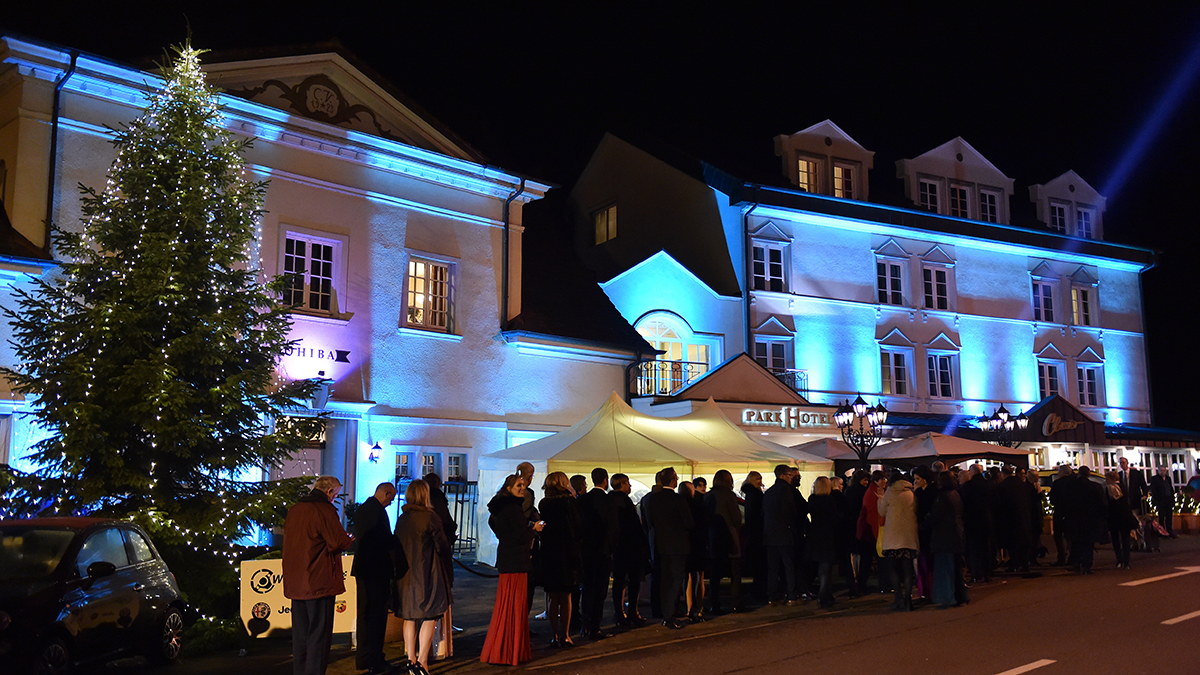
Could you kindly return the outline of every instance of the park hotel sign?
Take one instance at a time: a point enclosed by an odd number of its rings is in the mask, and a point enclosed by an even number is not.
[[[784,407],[770,409],[761,409],[747,408],[742,410],[740,419],[743,426],[769,426],[784,429],[793,429],[823,427],[832,427],[832,412],[811,412],[798,407]]]

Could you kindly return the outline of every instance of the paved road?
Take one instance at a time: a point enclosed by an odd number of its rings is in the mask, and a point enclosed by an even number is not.
[[[812,603],[790,608],[762,608],[674,631],[655,626],[626,632],[612,639],[557,652],[543,645],[550,637],[545,622],[532,622],[543,634],[535,638],[534,659],[520,670],[536,673],[707,673],[798,672],[918,674],[993,675],[1088,673],[1131,675],[1146,673],[1193,672],[1200,655],[1194,645],[1200,625],[1200,535],[1163,542],[1163,553],[1134,555],[1132,571],[1115,570],[1111,548],[1096,552],[1097,572],[1090,576],[1074,576],[1059,568],[1043,568],[1040,578],[1006,577],[971,589],[971,605],[947,611],[926,607],[902,615],[888,611],[890,597],[877,596],[839,603],[834,611],[819,610]],[[433,675],[468,673],[498,674],[509,670],[477,662],[494,594],[495,581],[460,573],[456,588],[456,622],[468,629],[455,640],[456,658],[433,665]],[[276,639],[255,641],[247,657],[227,654],[188,658],[160,675],[222,674],[290,675],[290,643]],[[346,644],[335,647],[329,675],[356,674],[352,652]],[[105,667],[104,675],[141,675],[153,672],[133,660]],[[390,644],[388,657],[400,658],[402,645]]]

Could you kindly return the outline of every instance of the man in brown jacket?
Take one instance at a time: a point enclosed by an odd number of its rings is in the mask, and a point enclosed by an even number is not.
[[[284,593],[291,601],[293,648],[293,671],[295,675],[324,675],[328,663],[333,627],[335,597],[345,591],[341,553],[349,549],[353,541],[343,528],[336,508],[332,503],[341,492],[341,482],[332,475],[318,478],[311,493],[299,501],[289,510],[285,523],[282,555]]]

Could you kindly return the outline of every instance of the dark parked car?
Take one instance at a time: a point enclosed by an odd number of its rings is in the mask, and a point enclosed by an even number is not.
[[[183,625],[183,607],[177,582],[143,530],[132,523],[98,518],[47,518],[0,521],[0,661],[3,672],[67,673],[76,665],[141,653],[155,662],[170,662],[178,656]]]

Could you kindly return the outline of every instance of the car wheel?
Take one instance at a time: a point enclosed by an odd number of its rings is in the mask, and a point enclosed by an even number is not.
[[[176,608],[168,608],[160,624],[160,632],[156,637],[157,641],[154,645],[149,655],[152,661],[160,664],[173,662],[178,658],[182,645],[182,636],[184,629],[184,621],[181,612]]]
[[[34,672],[38,675],[65,675],[71,672],[72,662],[70,652],[65,642],[59,638],[54,638],[44,643],[37,654]]]

